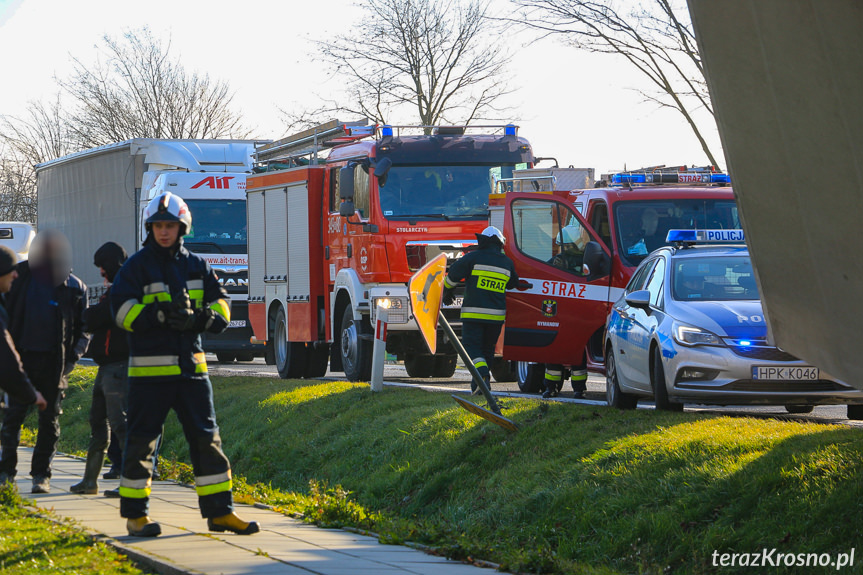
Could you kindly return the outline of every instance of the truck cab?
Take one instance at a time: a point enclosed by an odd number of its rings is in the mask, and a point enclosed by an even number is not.
[[[504,335],[503,358],[518,363],[518,385],[525,391],[541,390],[546,363],[574,367],[585,366],[592,371],[604,372],[602,347],[604,324],[612,303],[617,300],[640,262],[652,251],[666,244],[665,240],[668,229],[740,229],[740,219],[728,176],[712,168],[674,168],[653,168],[607,175],[601,187],[578,190],[561,190],[549,179],[523,178],[518,172],[511,181],[502,181],[491,201],[490,218],[492,225],[501,225],[507,238],[506,253],[515,262],[517,273],[535,286],[526,292],[508,292],[508,312]]]

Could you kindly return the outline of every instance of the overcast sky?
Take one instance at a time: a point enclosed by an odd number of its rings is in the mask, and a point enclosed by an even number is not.
[[[57,91],[53,78],[68,75],[72,55],[85,62],[96,61],[96,45],[105,34],[117,36],[130,29],[146,26],[157,36],[171,39],[172,52],[186,67],[229,82],[236,93],[235,103],[258,138],[279,138],[285,133],[278,109],[313,108],[317,94],[328,94],[338,88],[338,78],[329,78],[315,56],[312,40],[347,31],[362,14],[351,0],[254,0],[242,3],[223,0],[150,0],[136,3],[113,0],[0,0],[0,115],[21,115],[28,100],[49,98]],[[594,167],[598,174],[625,166],[634,168],[651,165],[707,164],[706,157],[680,114],[645,101],[634,89],[647,87],[644,80],[615,57],[582,52],[562,43],[558,37],[529,44],[528,36],[501,38],[510,43],[516,54],[512,63],[513,83],[519,88],[508,102],[516,111],[515,122],[521,126],[520,134],[530,140],[537,156],[555,156],[563,166]],[[715,128],[708,131],[710,145],[719,154],[719,138]],[[508,0],[491,0],[495,8],[509,8]]]

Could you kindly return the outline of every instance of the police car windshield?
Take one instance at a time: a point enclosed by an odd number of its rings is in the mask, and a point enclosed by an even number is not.
[[[189,250],[198,253],[246,253],[247,248],[246,215],[246,202],[241,200],[211,200],[186,200],[192,214],[192,231],[184,237],[184,245]]]
[[[379,185],[379,194],[381,209],[385,218],[394,220],[415,219],[453,219],[472,220],[487,219],[489,195],[494,181],[502,177],[512,177],[514,166],[468,165],[398,165],[391,168]]]
[[[704,257],[688,256],[675,258],[671,272],[672,298],[679,301],[714,301],[759,300],[759,295],[750,258],[743,256],[724,256]]]
[[[715,200],[709,199],[670,199],[660,200],[620,201],[615,203],[614,210],[615,225],[620,256],[624,263],[631,266],[636,266],[651,252],[667,244],[666,239],[669,229],[741,229],[736,203],[730,199]]]

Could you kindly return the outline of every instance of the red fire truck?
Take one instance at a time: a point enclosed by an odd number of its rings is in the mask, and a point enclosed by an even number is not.
[[[739,215],[728,176],[712,168],[658,167],[607,175],[607,186],[582,190],[558,190],[553,177],[523,177],[517,172],[514,178],[501,180],[490,201],[490,223],[502,229],[507,239],[505,250],[515,263],[517,273],[535,286],[530,291],[508,292],[503,357],[517,364],[519,388],[528,393],[542,389],[546,363],[575,367],[586,364],[589,370],[604,372],[603,335],[605,320],[612,303],[618,299],[641,260],[664,243],[668,229],[741,229]]]
[[[454,260],[476,242],[475,234],[487,226],[489,196],[497,179],[511,178],[515,170],[533,167],[534,159],[529,142],[517,136],[516,126],[444,127],[420,127],[419,135],[399,126],[350,126],[333,122],[258,148],[256,173],[247,178],[249,265],[249,317],[257,340],[266,341],[269,360],[275,362],[282,377],[320,377],[328,370],[344,372],[349,380],[368,380],[371,368],[372,324],[378,303],[389,308],[387,351],[404,360],[410,377],[450,377],[456,366],[456,352],[448,343],[441,341],[436,356],[429,355],[410,313],[407,283],[412,274],[440,252]],[[442,311],[455,327],[459,328],[457,304]],[[317,156],[328,149],[326,160]]]

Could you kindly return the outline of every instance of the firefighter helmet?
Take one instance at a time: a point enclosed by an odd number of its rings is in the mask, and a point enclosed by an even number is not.
[[[190,232],[192,223],[191,212],[183,199],[176,195],[169,192],[165,192],[154,198],[150,201],[144,211],[145,225],[147,231],[150,232],[152,223],[156,221],[176,221],[181,223],[180,238]]]
[[[502,232],[496,227],[492,226],[488,226],[478,235],[484,236],[490,238],[497,238],[501,245],[505,245],[505,238]]]
[[[562,228],[555,239],[555,243],[558,245],[571,245],[576,247],[579,251],[583,251],[585,246],[590,239],[589,235],[585,229],[579,225],[569,225]]]

